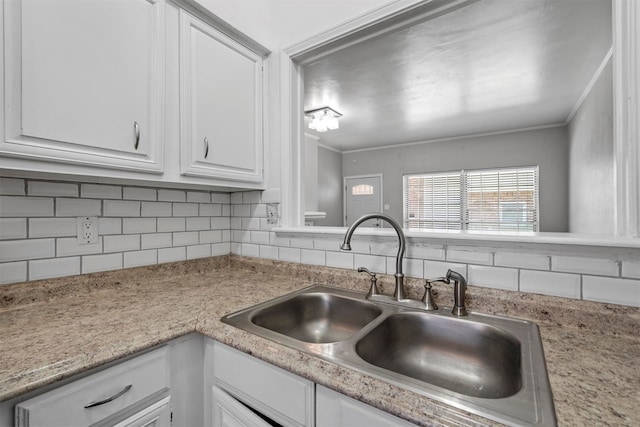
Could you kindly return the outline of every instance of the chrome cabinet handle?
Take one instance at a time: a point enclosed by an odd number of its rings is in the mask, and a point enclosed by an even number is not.
[[[208,156],[209,148],[209,144],[208,139],[206,136],[204,139],[205,151],[204,156],[205,160]]]
[[[134,145],[134,149],[137,150],[139,145],[140,139],[140,129],[139,125],[137,121],[134,121],[134,136],[135,140]]]
[[[84,406],[85,409],[94,407],[102,405],[110,402],[118,398],[128,392],[132,387],[131,383],[130,385],[125,386],[122,390],[115,394],[102,400],[96,401],[89,403]]]

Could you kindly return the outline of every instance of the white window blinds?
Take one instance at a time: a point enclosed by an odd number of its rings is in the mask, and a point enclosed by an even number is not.
[[[408,228],[441,230],[456,229],[495,231],[538,231],[538,167],[533,167],[504,169],[456,171],[428,174],[404,175],[404,226]]]

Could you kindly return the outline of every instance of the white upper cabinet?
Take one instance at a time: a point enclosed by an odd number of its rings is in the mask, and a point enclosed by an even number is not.
[[[4,112],[5,134],[0,146],[0,154],[6,157],[51,161],[97,167],[159,173],[163,172],[164,4],[161,0],[95,1],[73,0],[39,1],[35,0],[8,0],[4,2],[5,80]]]
[[[180,15],[180,135],[181,174],[187,176],[220,178],[235,181],[258,183],[263,181],[263,56],[182,9]]]

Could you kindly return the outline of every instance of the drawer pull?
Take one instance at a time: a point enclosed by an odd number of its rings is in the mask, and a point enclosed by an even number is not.
[[[209,142],[207,137],[205,137],[204,140],[205,149],[204,158],[206,159],[208,157],[209,149]]]
[[[125,386],[122,390],[115,394],[102,400],[91,402],[84,406],[85,409],[94,407],[102,405],[110,402],[118,398],[128,392],[132,387],[131,383],[130,385]]]
[[[134,139],[135,137],[134,145],[134,149],[137,150],[138,150],[140,139],[140,130],[139,125],[137,121],[134,121]]]

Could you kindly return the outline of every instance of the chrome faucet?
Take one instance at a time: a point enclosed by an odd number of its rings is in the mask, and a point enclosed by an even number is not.
[[[430,280],[426,280],[428,284],[435,282],[442,282],[450,285],[452,279],[454,284],[454,306],[451,313],[457,316],[464,316],[468,315],[465,305],[465,295],[467,287],[466,279],[459,273],[449,269],[446,274],[446,276]]]
[[[352,235],[357,227],[364,222],[371,219],[379,219],[384,220],[390,224],[396,231],[399,241],[399,246],[396,258],[395,288],[393,298],[397,301],[407,299],[404,287],[404,277],[402,263],[406,245],[406,240],[403,232],[399,224],[392,218],[387,215],[379,213],[371,213],[363,216],[358,219],[350,226],[345,235],[344,240],[341,246],[341,249],[350,251],[351,249],[350,243]]]

